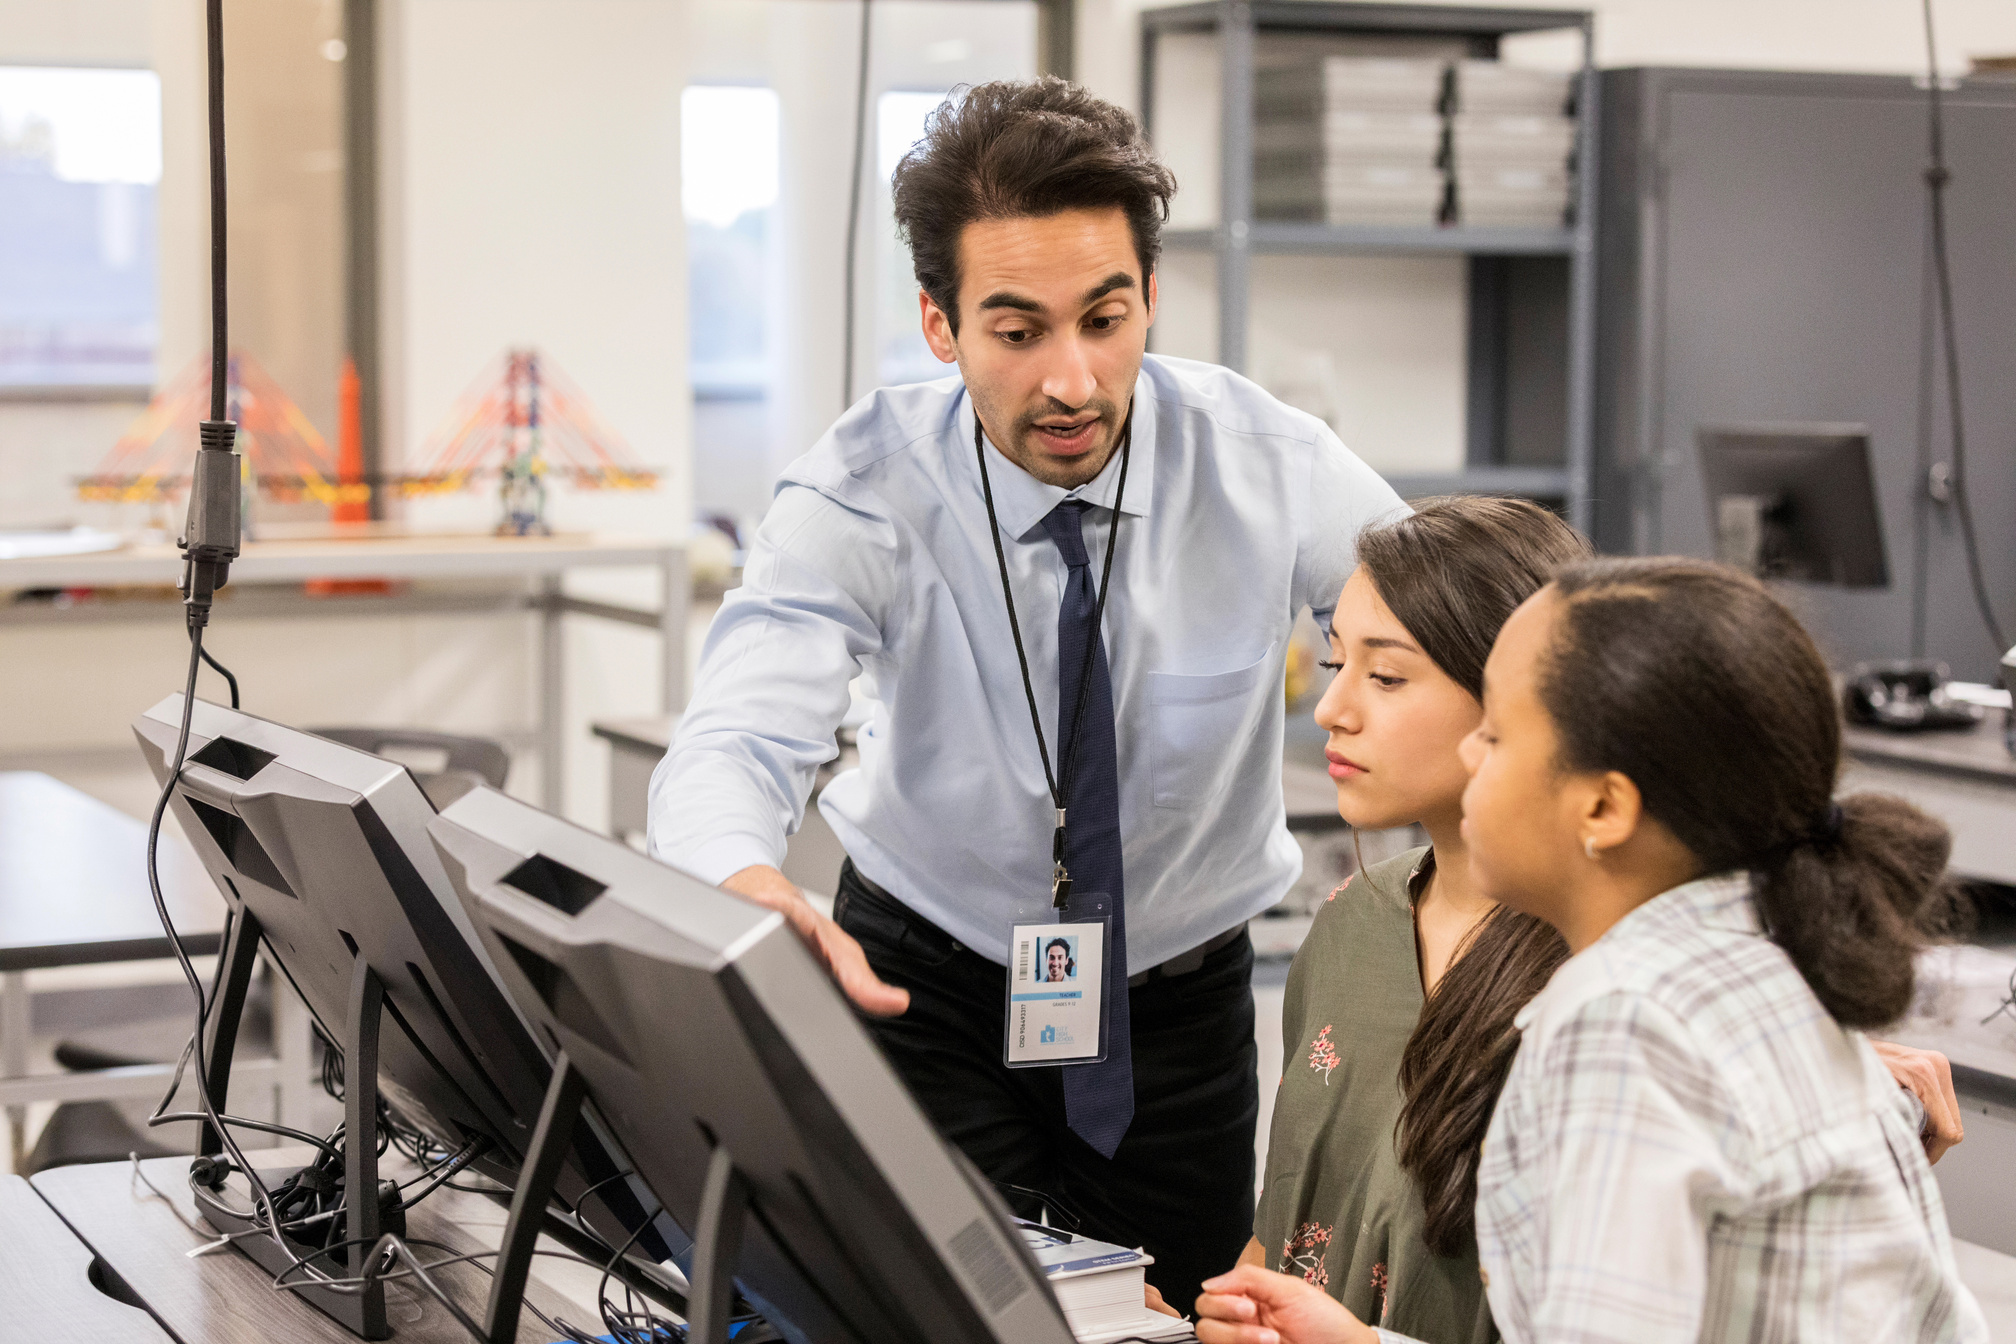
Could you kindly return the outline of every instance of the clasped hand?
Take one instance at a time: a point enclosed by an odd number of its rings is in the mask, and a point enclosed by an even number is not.
[[[1194,1307],[1199,1318],[1195,1331],[1202,1344],[1377,1344],[1377,1331],[1360,1321],[1336,1299],[1299,1277],[1277,1273],[1251,1264],[1243,1264],[1228,1273],[1206,1281]]]

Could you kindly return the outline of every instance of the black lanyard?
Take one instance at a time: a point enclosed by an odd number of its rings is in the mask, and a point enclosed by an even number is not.
[[[1056,815],[1056,826],[1053,838],[1053,907],[1065,908],[1073,882],[1065,865],[1066,799],[1072,781],[1097,652],[1088,644],[1069,741],[1060,741],[1059,770],[1053,773],[1017,617],[984,450],[983,430],[976,411],[975,446],[1002,586],[1033,728]],[[1108,594],[1131,448],[1131,404],[1121,437],[1121,461],[1099,590],[1095,598],[1093,639],[1102,639],[1104,605]]]

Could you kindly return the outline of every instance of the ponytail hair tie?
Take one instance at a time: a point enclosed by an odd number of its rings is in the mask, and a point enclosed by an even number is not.
[[[1839,843],[1842,833],[1844,818],[1843,810],[1838,802],[1832,802],[1810,831],[1810,840],[1816,847],[1831,848]]]

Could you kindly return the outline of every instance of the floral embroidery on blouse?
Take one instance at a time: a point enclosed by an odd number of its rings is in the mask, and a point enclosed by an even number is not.
[[[1354,873],[1345,878],[1326,898],[1325,904],[1333,902],[1351,883],[1358,874]]]
[[[1340,1061],[1330,1037],[1334,1024],[1323,1027],[1314,1039],[1308,1061],[1312,1070],[1322,1072],[1326,1087],[1331,1073]]]
[[[1371,1286],[1376,1294],[1378,1303],[1377,1314],[1380,1321],[1384,1320],[1386,1313],[1389,1281],[1388,1268],[1384,1261],[1375,1264],[1371,1272]]]
[[[1302,1224],[1291,1239],[1284,1244],[1281,1261],[1283,1273],[1299,1272],[1306,1281],[1318,1287],[1327,1286],[1328,1278],[1324,1257],[1332,1232],[1332,1227],[1312,1222]]]

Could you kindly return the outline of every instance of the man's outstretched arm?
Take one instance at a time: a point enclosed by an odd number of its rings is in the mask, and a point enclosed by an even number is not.
[[[818,767],[834,755],[836,734],[863,658],[879,650],[895,567],[883,553],[877,526],[809,490],[786,490],[775,501],[745,567],[743,586],[730,593],[706,638],[696,690],[666,757],[652,777],[649,815],[649,851],[667,863],[784,914],[854,1002],[865,1011],[889,1016],[907,1008],[908,994],[875,978],[857,942],[811,906],[779,870],[788,838],[799,826]]]

